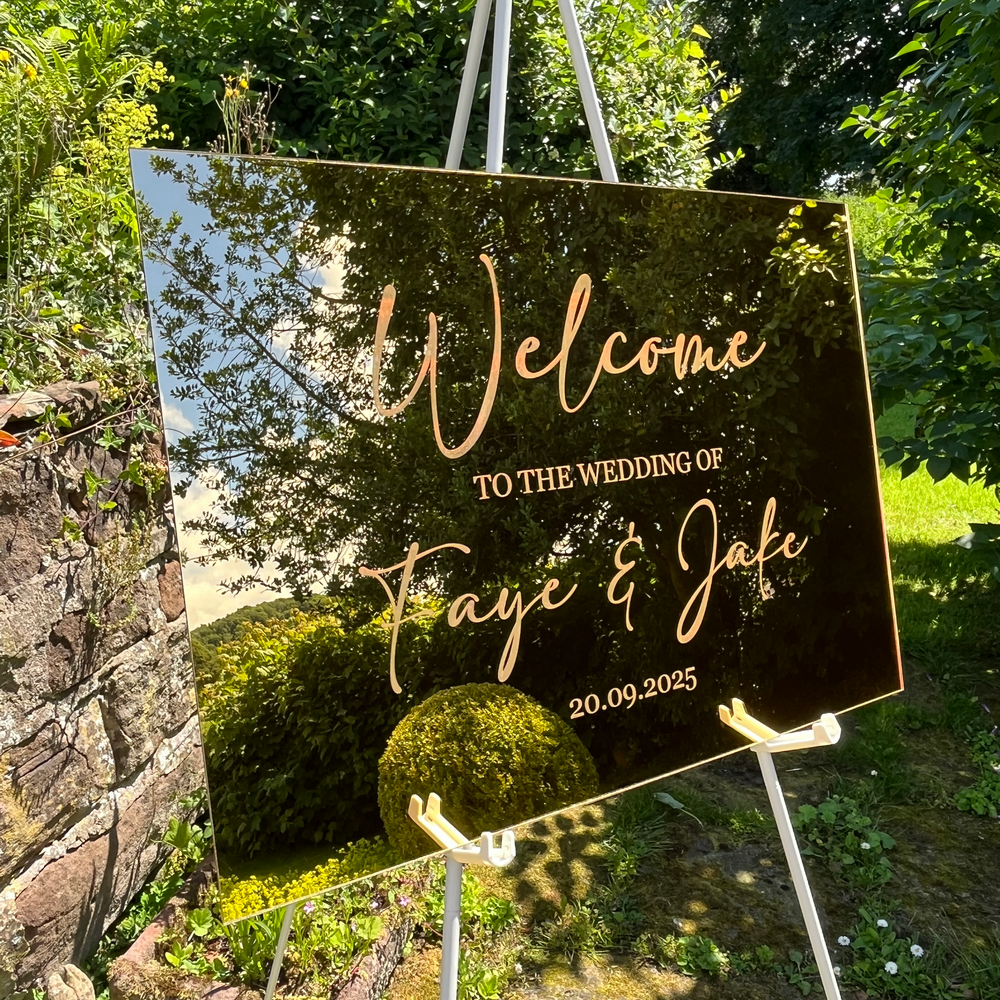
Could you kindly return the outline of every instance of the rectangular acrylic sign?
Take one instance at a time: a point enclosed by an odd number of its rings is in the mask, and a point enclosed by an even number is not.
[[[357,165],[134,151],[133,163],[165,411],[185,568],[215,829],[223,876],[296,870],[296,858],[323,861],[308,887],[318,891],[434,849],[405,813],[410,794],[441,793],[447,817],[471,837],[713,758],[739,743],[718,721],[718,705],[739,696],[754,714],[783,731],[898,690],[901,682],[867,381],[847,225],[839,204],[614,184]],[[288,599],[234,616],[226,613],[268,596]]]

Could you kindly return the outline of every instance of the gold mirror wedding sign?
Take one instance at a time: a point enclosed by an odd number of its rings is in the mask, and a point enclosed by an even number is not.
[[[226,916],[231,918],[324,890],[435,850],[406,813],[411,794],[441,793],[447,817],[468,836],[511,826],[735,750],[739,739],[719,723],[718,705],[735,697],[782,731],[900,690],[901,680],[866,372],[847,224],[840,204],[558,179],[135,150],[133,161],[165,419]]]

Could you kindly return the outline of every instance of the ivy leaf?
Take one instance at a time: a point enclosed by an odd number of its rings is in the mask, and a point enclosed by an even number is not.
[[[150,420],[143,411],[139,411],[136,415],[129,434],[134,437],[141,433],[155,433],[159,431],[158,425]]]
[[[118,448],[124,443],[124,439],[118,436],[115,432],[111,424],[105,424],[102,435],[98,438],[96,443],[105,450],[109,451]]]
[[[111,480],[106,478],[100,477],[93,473],[89,468],[84,471],[84,477],[86,485],[86,497],[88,500],[95,496],[100,489],[109,484]]]
[[[124,470],[120,473],[118,477],[120,481],[127,481],[139,486],[143,486],[144,482],[141,469],[141,460],[135,457]]]

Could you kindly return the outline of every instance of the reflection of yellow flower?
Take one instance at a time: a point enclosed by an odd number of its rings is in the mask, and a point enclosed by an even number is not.
[[[243,90],[248,90],[249,85],[246,79],[241,79],[239,82],[239,88]]]
[[[25,77],[30,81],[33,81],[37,76],[37,71],[35,67],[29,63],[25,65],[23,72]]]
[[[11,55],[9,51],[4,49],[0,49],[0,63],[6,63],[10,61]]]

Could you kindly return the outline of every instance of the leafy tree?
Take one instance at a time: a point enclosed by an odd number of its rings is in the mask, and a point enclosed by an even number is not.
[[[219,648],[236,640],[249,626],[274,622],[294,616],[298,612],[308,613],[333,610],[334,605],[327,599],[316,596],[303,600],[287,597],[246,606],[223,617],[195,628],[191,634],[192,653],[198,679],[201,685],[218,680],[222,666]],[[352,617],[342,607],[339,611],[347,622]]]
[[[244,623],[261,623],[290,616],[296,610],[304,610],[304,602],[288,597],[246,606],[235,611],[213,622],[202,625],[192,631],[192,638],[200,641],[209,647],[216,649],[221,645],[232,641],[239,633]]]
[[[909,36],[906,6],[881,0],[697,0],[693,10],[712,37],[705,51],[724,71],[723,88],[739,88],[739,97],[727,103],[714,125],[718,147],[730,151],[742,148],[745,158],[713,178],[713,186],[796,196],[869,181],[879,156],[862,138],[839,130],[844,109],[863,102],[873,103],[895,85],[900,65],[892,58]]]
[[[906,398],[918,404],[914,433],[903,441],[884,440],[886,462],[901,462],[904,476],[914,472],[923,461],[936,481],[954,475],[1000,489],[1000,291],[1000,173],[997,168],[1000,127],[1000,4],[975,0],[920,0],[912,9],[924,29],[905,47],[910,61],[902,86],[888,93],[875,110],[859,105],[847,122],[889,153],[884,166],[897,193],[887,189],[876,197],[878,208],[895,223],[886,256],[871,266],[865,285],[876,404],[883,408]]]

